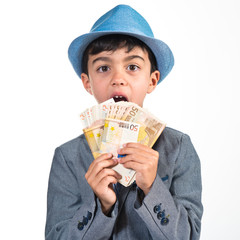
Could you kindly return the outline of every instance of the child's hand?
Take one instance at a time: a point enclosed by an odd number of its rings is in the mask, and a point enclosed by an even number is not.
[[[136,171],[136,183],[140,189],[141,188],[144,192],[146,196],[149,191],[155,179],[157,172],[158,162],[159,156],[158,152],[149,147],[139,143],[128,143],[123,146],[125,147],[118,150],[118,153],[122,155],[127,155],[124,157],[119,159],[119,162],[123,164],[124,167],[129,168],[130,168]]]
[[[111,169],[114,166],[118,164],[117,160],[113,160],[112,158],[112,154],[108,153],[101,155],[92,162],[86,174],[85,173],[85,177],[88,183],[100,201],[102,206],[102,210],[105,215],[107,215],[113,205],[115,204],[116,200],[116,195],[113,189],[112,183],[113,184],[115,184],[122,177],[117,172]]]

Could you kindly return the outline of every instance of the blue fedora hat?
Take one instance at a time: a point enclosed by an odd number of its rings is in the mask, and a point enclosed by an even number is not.
[[[96,39],[104,35],[113,34],[120,34],[129,35],[135,37],[139,39],[143,42],[151,49],[154,54],[156,58],[157,63],[157,67],[160,72],[160,79],[158,83],[162,81],[168,74],[171,70],[174,64],[174,58],[172,53],[169,47],[162,40],[155,39],[152,31],[149,25],[145,19],[141,15],[128,5],[118,5],[106,13],[95,22],[89,33],[80,36],[73,40],[69,47],[68,51],[68,55],[71,63],[76,73],[80,78],[82,71],[82,59],[84,51],[91,42]]]

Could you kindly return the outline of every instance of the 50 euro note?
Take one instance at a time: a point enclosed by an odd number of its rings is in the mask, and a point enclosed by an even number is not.
[[[122,157],[117,152],[118,149],[122,147],[123,144],[130,142],[137,142],[138,140],[140,125],[136,123],[130,123],[128,122],[115,119],[106,119],[105,122],[104,128],[104,132],[101,145],[100,150],[101,153],[105,153],[109,152],[113,154],[113,158],[117,158]],[[117,165],[112,168],[122,176],[123,177],[119,181],[122,185],[127,186],[129,185],[132,179],[135,174],[135,170],[125,168],[121,163]]]
[[[138,142],[142,144],[147,146],[152,147],[166,126],[166,123],[165,123],[157,118],[145,109],[140,107],[136,104],[132,104],[125,113],[123,117],[122,116],[122,120],[129,122],[134,122],[140,124],[140,128]]]

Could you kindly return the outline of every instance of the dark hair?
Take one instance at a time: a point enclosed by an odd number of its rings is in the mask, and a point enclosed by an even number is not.
[[[136,46],[140,47],[143,51],[146,50],[151,64],[151,73],[158,69],[157,68],[156,59],[153,53],[149,47],[144,43],[140,40],[134,37],[128,35],[116,34],[112,34],[110,35],[105,35],[96,39],[88,45],[84,52],[82,62],[82,72],[88,74],[88,63],[89,55],[94,55],[99,53],[103,51],[115,51],[118,49],[126,47],[128,53]]]

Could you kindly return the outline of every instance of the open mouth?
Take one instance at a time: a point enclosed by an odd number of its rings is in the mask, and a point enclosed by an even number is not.
[[[129,100],[125,97],[120,95],[118,96],[113,96],[113,98],[115,102],[126,101],[126,102]]]

